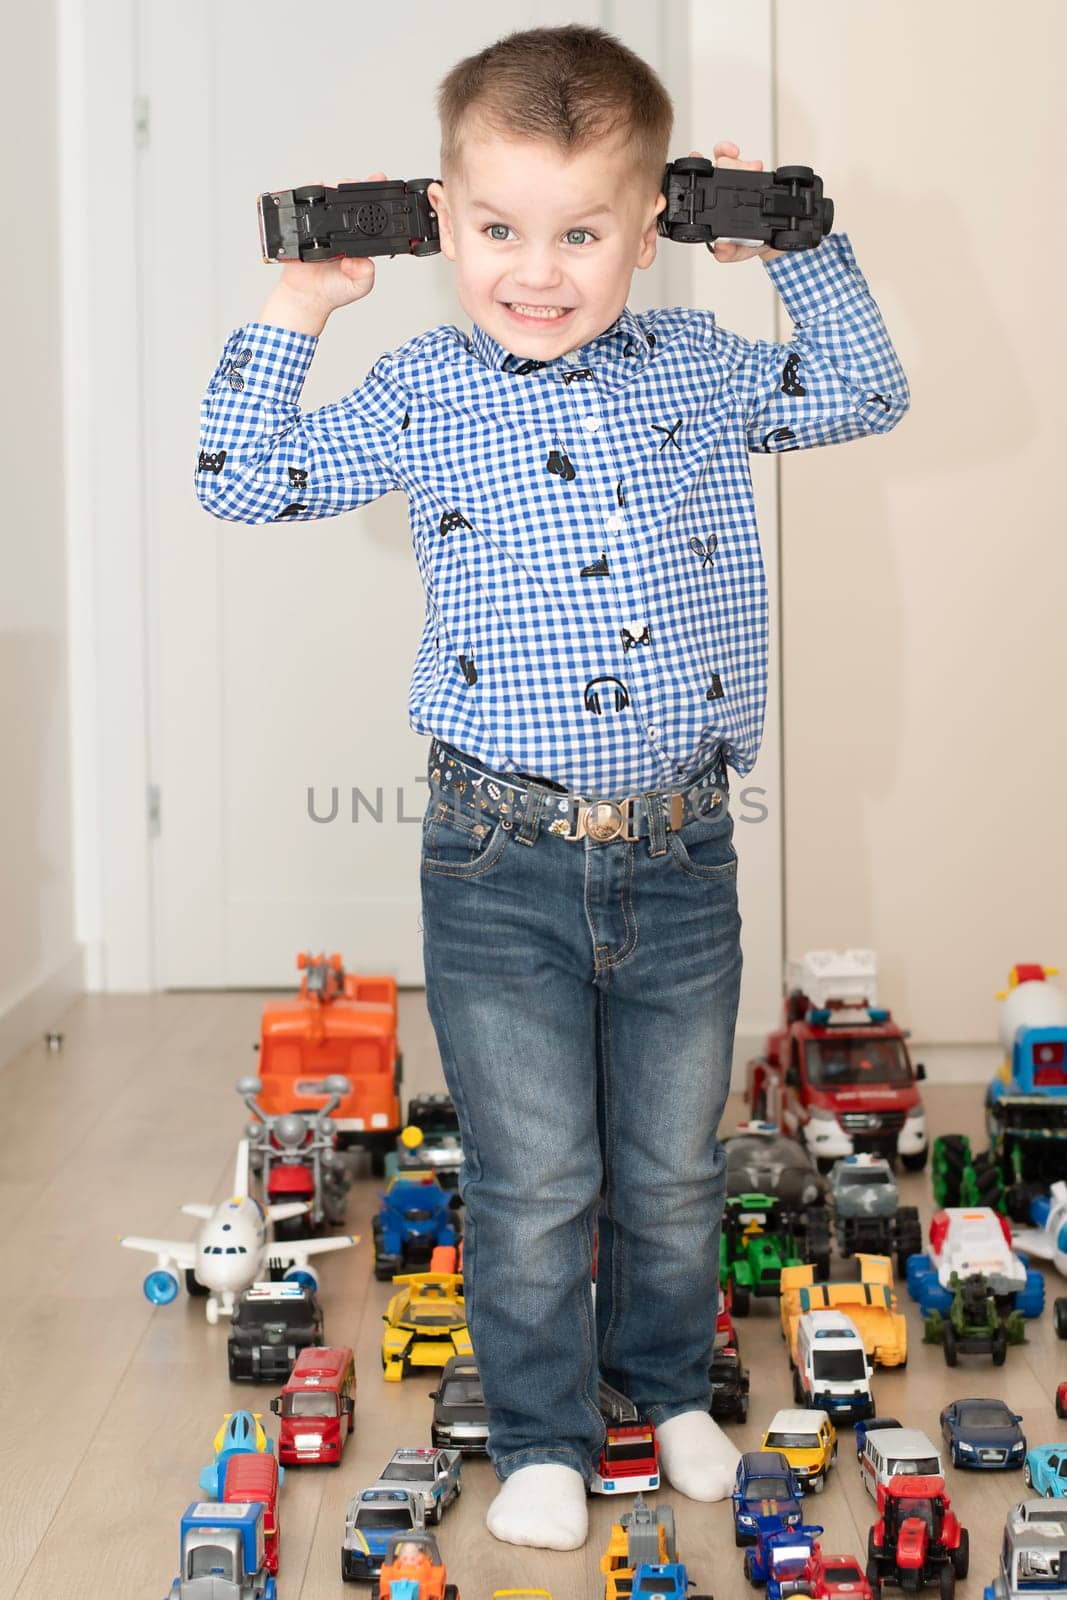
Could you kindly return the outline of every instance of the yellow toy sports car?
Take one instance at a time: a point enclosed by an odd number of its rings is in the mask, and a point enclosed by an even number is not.
[[[382,1342],[382,1363],[385,1380],[399,1381],[414,1367],[444,1367],[451,1355],[473,1355],[473,1348],[466,1325],[461,1275],[431,1272],[396,1276],[393,1280],[399,1291],[391,1297],[384,1315],[386,1326]]]

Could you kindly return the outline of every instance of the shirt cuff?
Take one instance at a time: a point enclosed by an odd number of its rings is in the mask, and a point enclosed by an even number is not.
[[[815,249],[788,252],[763,263],[791,318],[795,323],[812,314],[827,310],[859,295],[869,293],[868,285],[856,262],[848,236],[842,233],[827,235]]]
[[[318,342],[317,337],[259,322],[250,322],[236,329],[227,338],[217,366],[208,385],[208,394],[220,391],[245,392],[252,397],[283,403],[297,403]]]

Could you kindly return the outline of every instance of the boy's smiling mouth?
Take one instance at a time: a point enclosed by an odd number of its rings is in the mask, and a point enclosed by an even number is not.
[[[501,302],[510,315],[525,323],[541,322],[546,323],[554,323],[564,320],[575,309],[571,307],[561,307],[530,305],[518,302]]]

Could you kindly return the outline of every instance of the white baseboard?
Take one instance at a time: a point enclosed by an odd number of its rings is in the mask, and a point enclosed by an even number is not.
[[[65,960],[20,996],[8,1002],[0,1012],[0,1066],[4,1066],[47,1032],[54,1029],[58,1020],[73,1000],[85,991],[85,951],[83,945],[76,945]]]

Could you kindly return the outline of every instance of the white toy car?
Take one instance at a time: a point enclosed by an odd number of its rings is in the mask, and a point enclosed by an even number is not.
[[[959,1280],[984,1275],[990,1292],[1005,1306],[1021,1311],[1027,1318],[1039,1315],[1044,1305],[1044,1277],[1014,1251],[1008,1222],[989,1207],[959,1208],[947,1207],[936,1212],[930,1223],[928,1253],[912,1255],[907,1262],[906,1279],[910,1295],[919,1302],[924,1317],[934,1309],[946,1314],[952,1305],[952,1275],[957,1273]]]

